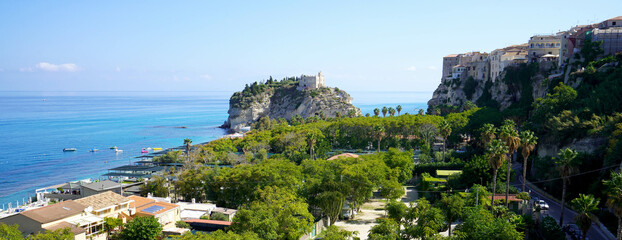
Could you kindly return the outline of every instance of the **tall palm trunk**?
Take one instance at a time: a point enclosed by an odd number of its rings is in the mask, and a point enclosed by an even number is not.
[[[527,171],[527,160],[529,156],[529,154],[525,154],[527,155],[523,155],[524,159],[523,164],[523,177],[522,188],[522,192],[525,192],[526,177]]]
[[[443,156],[442,154],[443,158],[443,162],[445,162],[445,158],[446,146],[446,139],[444,139],[443,144]]]
[[[378,139],[378,147],[377,152],[380,152],[380,145],[381,139]]]
[[[448,235],[451,236],[452,234],[451,225],[451,221],[449,221],[448,224],[448,231],[449,229]]]
[[[491,197],[491,213],[495,214],[494,213],[494,197],[496,190],[496,185],[497,173],[497,169],[494,169],[493,172],[493,187]]]
[[[511,172],[511,168],[513,155],[510,155],[508,158],[508,165],[506,179],[507,184],[506,185],[505,202],[506,208],[510,209],[509,208],[509,201],[508,203],[509,193],[510,180],[511,176],[510,174]]]
[[[563,227],[564,218],[565,204],[565,197],[567,186],[567,181],[564,177],[563,182],[563,187],[561,203],[562,206],[561,206],[560,223],[559,225]]]

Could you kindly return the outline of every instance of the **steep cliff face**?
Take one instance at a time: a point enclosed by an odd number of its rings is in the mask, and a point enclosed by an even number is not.
[[[474,103],[478,106],[493,106],[502,110],[506,109],[514,103],[519,102],[524,96],[533,99],[542,97],[546,94],[548,87],[548,82],[544,80],[552,77],[550,71],[553,67],[553,63],[544,62],[537,65],[526,65],[526,64],[511,66],[505,69],[496,81],[490,80],[482,80],[470,78],[463,78],[443,81],[434,92],[432,98],[428,101],[428,105],[430,112],[438,107],[455,107],[462,109],[468,101]]]
[[[269,88],[260,93],[257,93],[252,96],[243,97],[241,92],[237,92],[231,97],[228,120],[223,125],[223,127],[238,130],[243,127],[248,126],[262,117],[267,116],[273,119],[283,118],[288,120],[297,115],[305,118],[318,115],[322,112],[327,117],[333,117],[339,114],[346,116],[353,111],[356,116],[361,114],[360,110],[351,104],[352,100],[351,96],[345,92],[334,88],[329,88],[325,87],[317,89],[298,91],[293,84],[276,88]]]

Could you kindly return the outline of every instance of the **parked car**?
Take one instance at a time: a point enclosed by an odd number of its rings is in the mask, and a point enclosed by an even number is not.
[[[536,206],[537,206],[541,207],[539,208],[543,210],[547,210],[549,209],[549,205],[543,200],[539,200],[537,201],[536,202]]]

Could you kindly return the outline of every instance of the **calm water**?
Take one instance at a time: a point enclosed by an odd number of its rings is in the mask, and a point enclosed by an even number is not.
[[[134,157],[140,155],[141,148],[156,147],[163,148],[181,146],[184,138],[191,138],[195,144],[220,138],[225,132],[217,127],[227,118],[228,100],[231,92],[203,92],[198,94],[156,93],[13,93],[2,92],[0,96],[0,174],[0,204],[15,203],[34,195],[34,189],[74,180],[89,178],[96,178],[111,168],[129,163]],[[373,114],[373,109],[381,106],[394,107],[401,103],[403,108],[402,112],[416,113],[420,107],[426,109],[425,98],[432,94],[409,92],[389,93],[367,92],[352,92],[355,105],[361,108],[362,112]],[[108,147],[115,146],[125,151],[117,154]],[[62,148],[77,148],[77,152],[63,152]],[[98,152],[88,152],[93,148],[98,148]]]

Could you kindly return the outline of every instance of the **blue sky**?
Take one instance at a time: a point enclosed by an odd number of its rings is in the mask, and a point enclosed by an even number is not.
[[[413,91],[432,92],[440,82],[442,57],[448,54],[472,51],[489,51],[509,45],[524,43],[532,34],[553,33],[575,25],[597,22],[622,14],[622,3],[612,1],[485,1],[218,1],[0,1],[0,91],[237,91],[247,83],[273,77],[279,78],[324,72],[327,85],[353,91]]]

